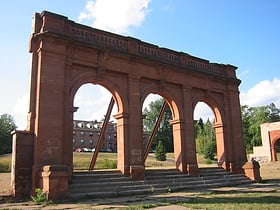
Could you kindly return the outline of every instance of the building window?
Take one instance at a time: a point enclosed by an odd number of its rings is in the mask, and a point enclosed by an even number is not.
[[[74,138],[73,140],[73,144],[76,144],[76,140]]]
[[[93,132],[89,132],[89,136],[93,136]]]
[[[89,142],[90,145],[93,145],[93,139],[90,139]]]
[[[84,139],[81,139],[80,141],[80,145],[84,145],[85,143]]]
[[[76,131],[73,131],[73,135],[76,135]]]
[[[84,132],[82,130],[80,133],[80,136],[84,136]]]

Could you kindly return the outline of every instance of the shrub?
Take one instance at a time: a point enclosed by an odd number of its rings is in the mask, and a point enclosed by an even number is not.
[[[36,188],[35,190],[36,196],[31,196],[31,198],[33,201],[34,202],[39,205],[40,204],[47,201],[46,195],[44,191],[43,193],[43,190],[39,188]]]
[[[156,159],[160,161],[166,161],[166,151],[163,145],[162,141],[159,141],[156,148],[155,155]]]

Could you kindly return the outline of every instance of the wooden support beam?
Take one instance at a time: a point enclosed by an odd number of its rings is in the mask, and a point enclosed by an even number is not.
[[[106,132],[107,127],[110,117],[114,104],[114,98],[112,97],[110,101],[110,103],[108,107],[107,112],[105,116],[105,117],[101,130],[98,140],[96,145],[95,150],[93,154],[91,162],[89,167],[89,171],[93,169],[96,162],[98,153],[103,145],[104,139]]]
[[[151,136],[148,142],[147,143],[144,153],[144,164],[146,160],[150,150],[155,137],[158,131],[158,129],[160,125],[160,123],[167,107],[167,103],[165,99],[164,102],[160,111],[160,113],[157,120]]]

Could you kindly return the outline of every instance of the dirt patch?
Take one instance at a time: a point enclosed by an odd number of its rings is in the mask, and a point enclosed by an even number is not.
[[[10,195],[10,186],[11,174],[9,173],[0,173],[0,196],[7,195],[5,196]]]

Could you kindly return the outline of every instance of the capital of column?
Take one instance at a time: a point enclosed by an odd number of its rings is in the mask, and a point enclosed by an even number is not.
[[[218,128],[223,127],[225,126],[221,123],[214,123],[213,128]]]
[[[118,120],[124,118],[128,118],[128,114],[126,113],[120,112],[122,113],[118,113],[112,116],[114,117],[114,118]]]
[[[181,119],[171,119],[173,120],[169,120],[169,123],[172,125],[178,124],[182,124],[185,122]]]
[[[80,107],[69,106],[68,111],[74,113],[72,112],[76,112],[79,108]]]

